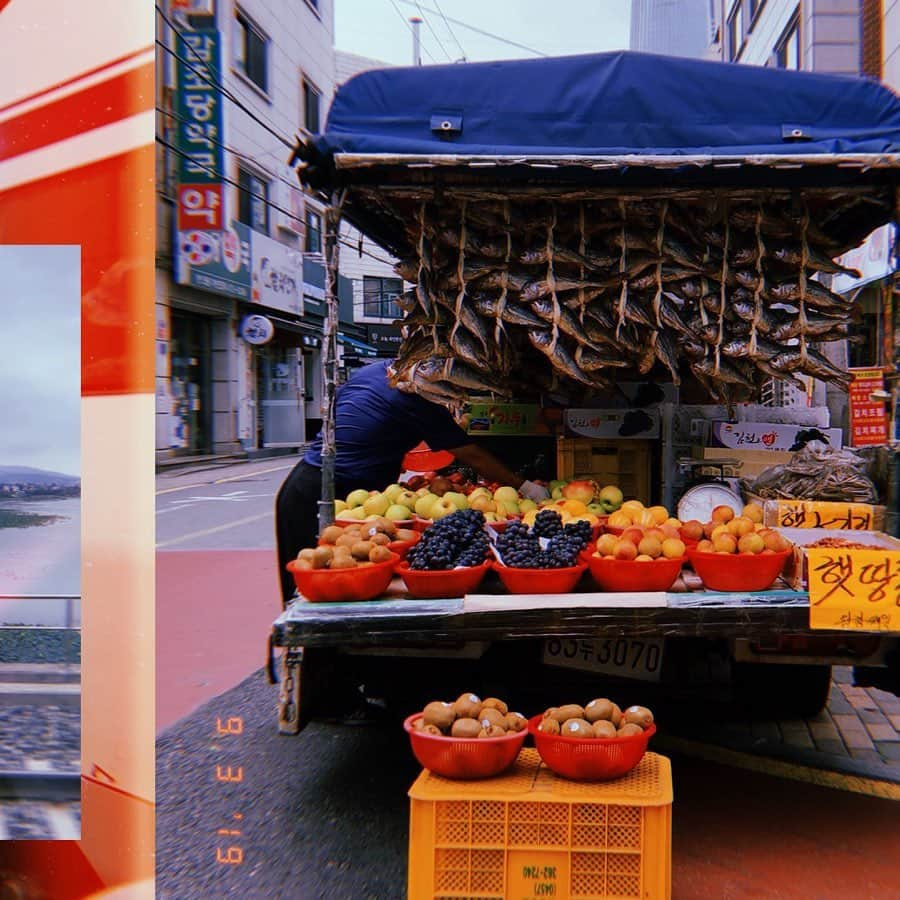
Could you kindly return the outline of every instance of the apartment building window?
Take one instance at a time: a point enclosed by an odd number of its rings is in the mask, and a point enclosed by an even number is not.
[[[263,92],[268,93],[268,80],[267,75],[269,38],[240,10],[236,8],[235,16],[234,56],[236,68]]]
[[[306,253],[319,254],[322,252],[322,219],[319,214],[307,208],[305,219],[306,228],[305,249]]]
[[[727,20],[728,48],[728,57],[729,61],[733,61],[737,60],[741,52],[745,34],[743,7],[744,0],[737,0]]]
[[[402,291],[402,279],[363,276],[363,313],[365,317],[397,319],[402,318],[402,314],[398,305],[396,299]]]
[[[318,134],[320,130],[320,110],[321,92],[304,76],[302,79],[302,88],[303,108],[301,117],[306,131],[312,134]]]
[[[238,220],[256,231],[266,234],[269,232],[268,205],[270,185],[268,180],[249,170],[239,166],[238,179],[240,186],[238,200]]]
[[[797,70],[801,68],[799,6],[790,23],[775,46],[775,61],[778,68]]]

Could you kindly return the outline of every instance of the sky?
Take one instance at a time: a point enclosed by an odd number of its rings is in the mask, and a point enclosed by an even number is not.
[[[337,49],[398,65],[412,65],[412,35],[408,21],[411,15],[424,19],[420,29],[423,64],[455,62],[463,56],[472,61],[518,58],[535,58],[537,54],[478,33],[451,20],[456,20],[547,55],[570,55],[628,48],[631,0],[448,0],[335,0],[335,45]]]
[[[24,465],[79,476],[80,472],[80,248],[76,246],[28,246],[0,245],[0,417],[0,465]]]

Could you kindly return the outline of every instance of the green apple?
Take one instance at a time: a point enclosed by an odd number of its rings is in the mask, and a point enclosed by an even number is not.
[[[624,498],[622,491],[616,485],[608,485],[602,488],[598,496],[599,501],[603,504],[608,513],[616,510],[622,505]]]
[[[459,492],[448,491],[443,496],[453,502],[456,508],[460,510],[467,509],[469,505],[467,497],[463,494]]]
[[[468,495],[470,500],[478,496],[484,496],[488,498],[488,499],[492,499],[491,492],[487,488],[483,487],[477,487]]]
[[[496,489],[493,495],[494,500],[506,502],[507,501],[518,501],[518,491],[514,488],[510,486],[503,486]]]
[[[339,499],[334,501],[335,514],[338,515],[348,508],[348,504],[344,501]]]
[[[537,508],[537,503],[530,499],[526,498],[518,502],[518,511],[523,514]]]
[[[365,514],[364,510],[362,506],[356,506],[354,507],[350,507],[344,510],[341,514],[341,519],[354,519],[361,520],[364,518]]]
[[[357,489],[349,494],[346,499],[347,506],[350,508],[359,507],[369,498],[369,491],[362,489]]]
[[[519,515],[519,503],[515,500],[501,500],[502,504],[504,508],[509,515]]]
[[[556,489],[565,487],[568,482],[567,480],[559,479],[549,481],[548,488],[551,492]]]
[[[480,511],[484,513],[493,512],[497,509],[496,501],[492,500],[489,493],[476,495],[470,495],[468,499],[469,503],[469,508]]]
[[[414,505],[414,510],[416,514],[424,518],[430,518],[430,506],[438,499],[437,495],[428,492],[420,496],[416,501]]]
[[[394,521],[402,521],[410,519],[411,513],[410,508],[403,504],[395,503],[388,507],[384,514],[384,518]]]
[[[496,513],[492,511],[484,512],[485,522],[495,522],[499,521],[498,517]]]
[[[383,495],[387,497],[392,503],[396,502],[397,496],[405,490],[401,485],[395,483],[390,485],[382,491]]]
[[[562,486],[558,486],[555,488],[551,489],[550,495],[552,499],[556,500],[563,499],[562,490],[563,490]]]
[[[390,500],[382,494],[378,493],[363,502],[363,509],[366,516],[383,516],[388,508],[391,504]]]
[[[456,505],[446,495],[436,498],[429,508],[429,513],[428,517],[435,520],[438,520],[458,511]]]
[[[406,506],[409,511],[413,509],[418,498],[415,494],[409,491],[402,491],[392,499],[392,504],[398,504]]]
[[[599,516],[607,515],[609,511],[601,502],[593,502],[587,505],[588,511],[593,514]]]

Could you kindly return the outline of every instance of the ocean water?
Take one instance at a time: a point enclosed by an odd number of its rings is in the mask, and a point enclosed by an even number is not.
[[[66,604],[64,600],[40,599],[28,600],[23,598],[38,595],[80,595],[80,526],[80,497],[55,499],[0,499],[0,595],[12,595],[13,599],[0,599],[0,625],[18,624],[33,625],[66,625]],[[73,624],[80,625],[80,602],[73,601]],[[8,525],[9,520],[24,518],[39,524]],[[53,517],[51,522],[40,517]]]

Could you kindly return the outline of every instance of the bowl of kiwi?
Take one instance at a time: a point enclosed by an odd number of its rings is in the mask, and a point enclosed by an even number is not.
[[[296,560],[287,563],[286,568],[293,576],[296,587],[301,596],[311,602],[351,602],[372,600],[387,591],[400,557],[386,546],[366,541],[359,541],[350,546],[333,546],[325,545],[301,550]]]
[[[510,711],[507,704],[498,698],[490,697],[483,700],[474,693],[463,693],[453,702],[433,701],[405,720],[404,727],[409,735],[413,753],[421,765],[434,773],[450,779],[473,780],[496,776],[513,765],[528,734],[528,720],[520,713]]]
[[[624,710],[607,698],[596,698],[585,705],[571,704],[551,708],[529,720],[529,730],[542,761],[559,776],[578,781],[604,781],[622,777],[637,766],[646,751],[649,740],[656,731],[653,714],[647,707],[631,706]]]

